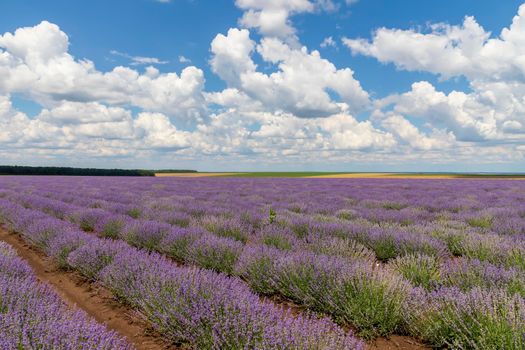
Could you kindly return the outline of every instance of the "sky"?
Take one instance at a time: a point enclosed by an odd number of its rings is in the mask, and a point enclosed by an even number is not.
[[[464,0],[419,1],[411,0],[89,0],[4,0],[0,2],[0,164],[138,168],[189,168],[204,171],[450,171],[525,172],[525,5],[522,1]]]

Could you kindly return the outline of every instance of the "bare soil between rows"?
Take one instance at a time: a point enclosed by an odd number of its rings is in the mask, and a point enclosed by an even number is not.
[[[164,342],[158,334],[154,334],[140,317],[127,307],[117,302],[107,290],[87,282],[76,273],[61,270],[47,257],[24,242],[22,238],[15,234],[10,234],[0,227],[0,239],[13,247],[21,258],[28,262],[39,280],[52,286],[66,304],[73,308],[81,309],[100,323],[124,337],[139,350],[174,350],[178,348]]]
[[[110,329],[124,337],[139,350],[174,350],[181,349],[163,341],[160,335],[151,331],[146,322],[139,317],[133,310],[118,302],[112,297],[111,293],[102,287],[86,282],[78,273],[60,270],[51,259],[29,245],[17,234],[10,234],[4,229],[0,227],[0,239],[14,247],[19,256],[28,262],[38,279],[52,286],[66,304],[73,308],[81,309],[100,323],[104,324]],[[392,335],[388,338],[380,338],[367,343],[367,350],[425,350],[430,348],[407,336]],[[273,301],[280,305],[284,302]]]

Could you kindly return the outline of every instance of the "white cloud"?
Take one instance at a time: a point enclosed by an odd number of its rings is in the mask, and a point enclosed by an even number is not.
[[[204,77],[202,70],[192,66],[186,67],[180,75],[173,73],[161,74],[153,68],[146,68],[146,74],[141,74],[133,69],[119,66],[106,73],[97,70],[93,62],[86,60],[77,60],[68,53],[68,37],[55,25],[45,21],[36,26],[18,29],[14,34],[8,33],[0,36],[0,74],[3,78],[0,82],[0,94],[20,92],[31,96],[42,105],[52,107],[63,100],[82,102],[100,102],[112,104],[132,105],[154,112],[162,112],[185,123],[192,123],[206,118],[206,109],[203,95]]]
[[[382,63],[393,63],[400,69],[412,71],[425,71],[438,74],[445,78],[463,75],[472,80],[480,79],[493,80],[506,80],[517,79],[523,81],[525,76],[525,4],[520,7],[509,28],[503,29],[498,38],[491,38],[491,33],[484,30],[472,16],[465,17],[463,24],[459,26],[453,26],[443,23],[431,25],[429,33],[423,33],[414,29],[407,30],[380,28],[375,32],[371,41],[360,39],[343,38],[344,44],[351,49],[353,53],[375,57]]]
[[[477,141],[499,140],[520,138],[525,140],[525,135],[519,125],[525,121],[525,85],[520,84],[512,87],[504,83],[475,85],[475,90],[471,93],[467,93],[456,91],[447,94],[437,91],[433,85],[424,81],[413,84],[411,90],[403,94],[389,97],[384,105],[379,104],[380,109],[392,104],[394,112],[398,114],[422,118],[431,125],[452,131],[458,140],[470,142]]]
[[[158,113],[140,113],[134,122],[134,126],[143,132],[142,136],[145,144],[140,147],[168,149],[177,149],[189,147],[188,132],[180,131],[175,127],[165,115]]]
[[[219,92],[207,93],[206,96],[207,103],[219,105],[228,108],[232,108],[236,110],[245,111],[259,112],[264,110],[262,103],[251,98],[244,93],[235,88],[228,88]]]
[[[66,150],[79,150],[84,154],[92,152],[95,147],[102,154],[111,155],[120,154],[119,149],[127,149],[128,153],[143,149],[178,150],[189,146],[189,133],[178,129],[172,124],[167,116],[159,113],[139,113],[135,119],[129,110],[118,107],[110,107],[94,102],[83,103],[77,102],[64,102],[55,108],[49,109],[43,109],[41,113],[30,119],[24,114],[13,109],[8,96],[0,96],[0,144],[10,144],[14,147],[27,148],[48,148],[49,153],[59,153]]]
[[[230,28],[226,36],[222,34],[218,34],[213,40],[211,44],[211,51],[213,56],[210,62],[213,72],[217,74],[222,79],[232,86],[239,85],[242,74],[255,71],[256,67],[255,63],[251,59],[251,55],[256,43],[251,40],[249,31],[245,29]]]
[[[60,124],[80,124],[91,123],[114,122],[132,119],[131,118],[131,113],[124,108],[116,107],[111,107],[109,108],[97,102],[89,102],[85,103],[64,101],[59,105],[51,110],[45,109],[41,111],[39,118],[44,121]]]
[[[444,151],[454,145],[455,145],[455,137],[453,133],[434,129],[430,136],[423,133],[407,119],[400,115],[390,114],[382,121],[381,126],[385,129],[393,133],[401,142],[409,145],[412,149],[421,150],[429,150],[436,149],[440,151]]]
[[[359,82],[354,79],[352,70],[348,68],[338,69],[329,61],[322,58],[319,52],[314,50],[310,52],[304,47],[297,49],[276,38],[263,38],[258,46],[250,39],[248,30],[229,29],[227,36],[220,34],[213,40],[211,47],[213,55],[211,62],[213,71],[228,83],[229,87],[237,89],[254,100],[260,102],[269,111],[284,111],[300,117],[309,118],[324,117],[342,112],[363,110],[368,104],[369,100],[367,92],[363,90]],[[277,72],[267,74],[257,71],[257,67],[251,57],[255,48],[265,62],[278,66]],[[340,102],[333,100],[330,94],[339,96]]]
[[[295,30],[289,20],[289,16],[293,14],[307,12],[313,12],[315,8],[313,3],[308,0],[236,0],[236,6],[246,11],[240,21],[241,25],[247,28],[256,28],[265,36],[277,37],[283,39],[298,40],[295,36]]]
[[[208,159],[229,160],[234,167],[241,161],[256,164],[313,162],[386,162],[393,163],[406,161],[451,162],[482,158],[480,162],[523,161],[525,153],[525,82],[520,74],[519,57],[502,54],[506,69],[500,69],[486,47],[503,45],[519,56],[521,9],[512,26],[494,40],[470,17],[462,26],[433,26],[430,33],[386,29],[379,40],[380,29],[371,42],[347,39],[345,43],[359,52],[379,57],[384,62],[394,62],[399,68],[430,71],[443,77],[463,75],[469,79],[471,91],[443,93],[427,82],[414,83],[408,92],[392,95],[380,100],[371,100],[350,68],[336,66],[317,51],[301,46],[289,19],[293,14],[332,10],[337,6],[331,1],[282,1],[238,0],[236,5],[246,11],[243,20],[249,20],[250,12],[258,18],[244,26],[258,29],[263,36],[257,42],[250,38],[250,30],[232,28],[225,34],[218,34],[211,44],[210,68],[227,84],[223,91],[205,91],[205,78],[202,69],[189,65],[180,72],[162,72],[152,65],[162,62],[156,58],[136,57],[135,61],[147,65],[139,70],[121,65],[107,72],[99,71],[92,61],[74,58],[69,52],[69,39],[58,26],[47,22],[0,36],[0,157],[11,159],[18,157],[66,157],[87,159],[114,157],[152,161],[186,159],[200,161]],[[10,97],[18,94],[42,104],[42,112],[30,117],[13,107]],[[321,47],[336,45],[334,38],[327,37]],[[181,55],[178,62],[190,64],[190,60]],[[479,59],[479,49],[487,55]],[[278,28],[285,31],[273,33]]]
[[[120,52],[116,50],[111,50],[110,52],[112,55],[124,57],[130,60],[131,61],[130,65],[148,65],[155,64],[160,65],[169,63],[169,61],[164,61],[154,57],[134,56],[128,55],[130,54]]]
[[[393,63],[400,69],[412,71],[427,71],[438,75],[443,79],[460,76],[466,77],[470,85],[470,92],[454,91],[447,94],[439,91],[429,82],[418,82],[413,84],[411,90],[405,93],[388,97],[374,103],[378,109],[374,115],[391,118],[383,120],[383,127],[392,127],[392,120],[399,126],[404,124],[405,133],[410,129],[414,132],[403,120],[403,116],[421,118],[429,125],[455,137],[460,142],[498,142],[512,144],[525,142],[525,65],[525,4],[520,7],[509,28],[503,29],[498,37],[494,38],[481,27],[473,17],[466,17],[461,27],[442,24],[430,25],[430,32],[425,33],[412,29],[408,30],[380,28],[375,32],[371,41],[345,38],[343,43],[355,53],[374,57],[384,63]],[[384,112],[390,105],[392,112]],[[413,139],[418,139],[417,135],[413,134]]]
[[[265,36],[278,38],[292,45],[299,45],[299,41],[296,35],[296,30],[293,26],[290,20],[290,16],[302,13],[311,13],[315,11],[323,11],[332,12],[338,10],[338,5],[331,0],[235,0],[236,6],[245,11],[242,17],[239,21],[240,25],[246,28],[256,28],[261,34]]]
[[[0,95],[0,144],[10,144],[15,143],[21,139],[24,130],[29,123],[29,118],[24,114],[13,109],[9,96],[4,96]]]
[[[182,55],[179,55],[178,59],[180,63],[192,63],[191,59],[188,58]]]
[[[326,37],[321,43],[320,46],[321,48],[332,47],[337,47],[337,45],[332,36],[328,36],[330,37]]]

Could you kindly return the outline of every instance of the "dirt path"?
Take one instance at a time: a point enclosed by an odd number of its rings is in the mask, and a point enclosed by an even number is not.
[[[414,339],[406,336],[392,335],[388,339],[384,338],[380,338],[373,341],[367,344],[367,350],[430,350],[431,348],[427,346],[420,343]]]
[[[67,304],[74,308],[80,308],[100,323],[106,324],[108,328],[117,332],[123,336],[139,350],[178,349],[161,341],[159,335],[152,334],[145,323],[128,308],[116,302],[108,291],[102,288],[98,288],[82,280],[80,276],[72,272],[66,272],[59,270],[51,260],[29,246],[17,235],[8,233],[0,227],[0,239],[11,245],[16,250],[18,255],[29,263],[38,279],[51,285]]]

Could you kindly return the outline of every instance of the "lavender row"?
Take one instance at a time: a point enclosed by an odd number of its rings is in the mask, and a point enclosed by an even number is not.
[[[255,243],[260,243],[286,250],[308,250],[324,254],[345,256],[368,255],[372,258],[371,250],[379,260],[387,261],[397,257],[419,253],[439,258],[446,258],[452,254],[488,262],[498,266],[509,268],[517,267],[525,270],[525,242],[515,237],[511,238],[492,234],[480,234],[461,230],[453,226],[449,227],[437,224],[424,226],[413,232],[380,226],[368,227],[354,222],[345,224],[334,222],[317,222],[310,218],[292,218],[288,224],[267,223],[250,237],[239,222],[233,219],[218,217],[204,217],[201,221],[204,227],[217,235],[245,242],[249,239]],[[25,204],[42,209],[61,218],[66,218],[77,224],[86,231],[95,231],[109,238],[123,238],[131,244],[152,250],[159,250],[163,237],[171,229],[170,225],[147,220],[137,220],[124,216],[110,213],[101,209],[80,208],[63,203],[59,213],[56,209],[59,204],[47,199],[31,196],[33,202]],[[226,240],[225,246],[239,246]],[[346,245],[351,241],[352,247]],[[194,229],[199,232],[205,229]],[[198,257],[198,247],[195,251]]]
[[[170,225],[149,221],[132,220],[127,224],[121,223],[122,229],[117,231],[115,236],[111,235],[111,238],[119,238],[133,246],[163,253],[181,262],[229,274],[237,274],[248,280],[254,291],[264,294],[278,294],[319,311],[329,314],[333,314],[331,306],[316,307],[307,301],[292,295],[289,291],[282,290],[262,291],[251,284],[264,276],[248,275],[246,271],[251,266],[242,266],[250,263],[245,259],[238,260],[241,256],[252,255],[252,246],[245,246],[240,242],[231,238],[213,235],[205,231],[197,229],[172,229]],[[363,293],[360,298],[364,299],[374,292],[381,294],[380,298],[384,299],[385,314],[390,316],[388,320],[376,319],[372,316],[377,312],[372,309],[374,305],[359,305],[359,297],[346,296],[343,300],[339,300],[339,304],[349,303],[356,304],[353,310],[346,310],[339,313],[343,316],[336,318],[340,323],[357,327],[361,336],[370,337],[390,334],[398,328],[400,322],[399,311],[404,294],[408,293],[406,285],[397,292],[396,300],[388,300],[391,296],[383,292],[382,287],[386,284],[394,287],[400,279],[391,279],[384,274],[378,274],[370,268],[361,278],[365,280],[363,286],[357,286],[356,293]],[[374,260],[372,254],[356,242],[337,240],[328,244],[315,246],[327,253],[332,250],[337,254],[339,250],[355,259],[361,258],[371,266]],[[115,222],[103,212],[91,210],[91,214],[97,213],[102,215],[87,215],[79,217],[80,223],[90,221],[90,229],[99,230],[107,235],[110,226],[115,226]],[[75,267],[89,278],[95,278],[99,269],[87,270],[83,263]],[[310,262],[320,266],[325,263],[324,257],[309,253]],[[352,264],[348,261],[340,259],[340,267],[355,269],[362,264]],[[70,254],[69,260],[74,262],[82,248]],[[274,257],[281,256],[283,261],[288,253],[275,250]],[[334,287],[326,283],[322,288],[328,290]],[[370,286],[375,283],[375,290],[369,292]],[[39,230],[47,225],[39,223]],[[34,242],[41,247],[42,242]],[[300,260],[296,261],[296,265],[301,264]],[[281,271],[281,275],[285,276],[285,271]],[[95,218],[99,220],[86,220]],[[271,275],[269,270],[267,276]]]
[[[284,228],[283,232],[291,233],[285,237],[275,237],[268,233],[265,225],[260,225],[268,219],[252,213],[247,220],[250,225],[238,218],[217,217],[202,214],[210,211],[209,207],[207,211],[203,209],[196,224],[220,235],[227,236],[245,242],[250,239],[256,239],[284,247],[293,245],[297,241],[314,240],[319,242],[319,237],[332,236],[344,237],[359,241],[374,252],[378,259],[385,261],[396,257],[413,253],[423,253],[429,255],[456,255],[485,260],[498,265],[525,267],[525,243],[521,236],[515,235],[511,238],[489,233],[478,233],[474,230],[450,221],[438,221],[404,227],[394,224],[373,224],[359,220],[341,220],[337,221],[298,215],[284,214],[275,222]],[[26,200],[37,206],[39,205],[59,217],[73,215],[79,223],[89,229],[94,225],[90,222],[97,213],[95,211],[64,203],[54,203],[30,196]],[[151,218],[160,217],[171,223],[187,226],[196,219],[187,214],[179,212],[160,211],[166,215],[154,215],[150,212],[146,217]],[[336,216],[348,219],[354,214],[350,211],[339,210]],[[160,199],[157,207],[170,206]],[[256,233],[256,237],[250,234],[251,230]],[[89,201],[83,204],[97,204]],[[381,222],[380,216],[377,220]]]
[[[387,229],[379,227],[371,228],[360,225],[331,222],[320,223],[310,218],[293,217],[287,222],[277,222],[270,225],[267,221],[251,234],[252,228],[233,218],[204,216],[191,226],[201,228],[219,236],[231,238],[244,243],[249,240],[253,243],[259,242],[285,249],[323,251],[328,246],[335,247],[334,242],[341,238],[345,240],[359,241],[377,253],[378,257],[383,260],[416,251],[424,252],[428,254],[447,255],[446,245],[437,239],[419,234],[413,234],[403,231]],[[20,202],[26,206],[42,210],[62,219],[67,219],[77,224],[85,231],[94,231],[110,238],[135,235],[137,230],[132,226],[140,227],[142,236],[159,236],[164,231],[168,231],[170,226],[150,220],[143,220],[137,221],[129,217],[112,213],[101,209],[82,208],[68,204],[32,195],[30,196],[14,196],[14,200]],[[151,244],[158,245],[161,240],[152,238]],[[156,246],[144,247],[154,250]],[[347,254],[344,250],[341,254]],[[333,248],[327,251],[332,252]]]
[[[217,237],[200,230],[170,229],[169,225],[149,221],[131,220],[116,236],[137,247],[160,251],[180,261],[231,274],[240,274],[259,293],[280,295],[316,310],[332,315],[339,323],[355,326],[363,337],[370,337],[389,334],[401,330],[403,325],[401,310],[411,287],[397,276],[378,267],[372,268],[373,258],[365,248],[351,240],[335,239],[315,245],[317,252],[350,258],[345,261],[303,252],[291,253],[258,247],[245,247],[239,242],[229,238]],[[506,288],[511,293],[522,292],[523,278],[521,272],[514,269],[508,270],[486,263],[474,262],[470,265],[448,264],[442,270],[443,280],[439,279],[438,256],[423,256],[417,258],[410,255],[395,260],[392,264],[416,285],[424,283],[428,286],[432,284],[433,289],[443,286],[459,286],[466,290],[477,286]],[[90,227],[104,227],[99,223],[105,222],[99,215],[97,220],[91,221]],[[100,211],[88,211],[81,219],[93,219],[93,214]],[[308,296],[297,290],[302,286],[308,290]],[[283,231],[278,229],[273,232],[276,238]],[[479,267],[459,270],[461,266]]]
[[[140,311],[158,331],[173,342],[189,344],[197,349],[241,349],[245,348],[262,349],[311,349],[361,349],[364,345],[350,334],[346,333],[326,318],[318,319],[312,316],[293,316],[290,311],[261,300],[240,280],[197,268],[181,268],[159,255],[135,249],[122,242],[99,239],[76,229],[67,223],[50,217],[40,212],[27,209],[2,200],[0,207],[2,218],[11,229],[21,233],[25,238],[58,260],[63,266],[77,270],[90,279],[99,281],[117,296]]]
[[[463,267],[460,262],[447,270],[450,282],[455,278],[473,288],[460,289],[438,286],[430,291],[420,288],[414,288],[405,280],[394,272],[379,268],[366,261],[357,261],[350,265],[340,259],[326,256],[322,258],[308,254],[293,253],[283,256],[282,252],[274,249],[259,247],[244,252],[238,270],[249,282],[253,288],[263,293],[271,294],[277,291],[289,298],[333,314],[336,319],[356,325],[364,337],[395,332],[409,334],[422,340],[435,347],[446,347],[456,349],[523,349],[525,345],[525,299],[511,290],[512,286],[523,289],[523,274],[520,281],[515,271],[495,271],[489,266],[477,262],[477,271],[469,273],[468,278],[462,279],[461,275]],[[483,289],[476,287],[476,277],[484,273],[489,277],[496,276],[500,279]],[[471,262],[471,266],[476,266],[476,262]]]
[[[198,230],[176,229],[168,232],[168,227],[153,222],[135,221],[124,232],[122,239],[136,246],[163,251],[170,256],[184,262],[229,273],[236,273],[241,275],[255,291],[264,294],[279,294],[287,298],[316,310],[332,315],[340,323],[349,324],[357,328],[363,337],[370,337],[404,331],[408,327],[414,335],[423,336],[412,323],[418,323],[419,318],[402,312],[409,298],[412,289],[409,284],[397,275],[373,266],[373,260],[364,255],[359,260],[356,255],[352,264],[347,260],[301,252],[293,253],[261,246],[244,248],[240,242],[227,238],[220,238]],[[439,285],[458,285],[467,290],[480,285],[486,287],[509,287],[510,296],[523,283],[519,271],[502,269],[487,263],[472,262],[469,266],[455,259],[455,264],[444,265],[442,273],[445,282],[441,283],[435,280],[434,288],[438,289]],[[430,257],[415,259],[410,256],[394,260],[392,264],[417,285],[419,281],[402,269],[403,262],[414,260],[413,265],[421,269],[427,266],[438,266],[437,257]],[[92,278],[98,270],[93,271],[83,271],[84,275]],[[333,249],[341,249],[340,241],[332,245]],[[434,322],[438,323],[440,316],[436,316]],[[429,258],[433,261],[433,265],[428,263]],[[426,339],[431,343],[436,339]]]
[[[481,289],[477,288],[464,292],[456,288],[448,288],[444,287],[430,293],[421,289],[414,289],[405,307],[405,316],[406,331],[432,345],[437,348],[460,349],[509,349],[516,350],[525,348],[525,300],[517,294],[510,294],[506,291],[501,289]]]
[[[340,324],[354,326],[362,337],[370,338],[390,334],[400,329],[402,304],[409,292],[410,285],[400,277],[389,275],[379,268],[373,268],[374,262],[372,254],[363,247],[353,241],[333,240],[327,244],[322,243],[314,246],[323,252],[345,255],[347,259],[331,257],[304,252],[290,253],[260,246],[245,246],[240,242],[231,238],[215,236],[199,229],[173,229],[168,225],[150,221],[133,220],[121,229],[114,238],[119,238],[136,247],[161,252],[181,262],[230,274],[241,275],[255,291],[262,294],[277,294],[313,309],[333,316]],[[80,224],[90,221],[90,228],[108,233],[108,225],[115,225],[104,212],[92,211],[87,215],[79,216]],[[310,290],[317,290],[316,295],[306,295],[297,293],[297,283]],[[94,278],[95,271],[81,271],[90,278]],[[260,284],[272,285],[272,288],[260,288]],[[290,275],[297,276],[291,280]],[[376,303],[369,302],[377,299]],[[282,231],[278,229],[276,235]]]
[[[428,235],[408,232],[395,227],[372,226],[371,227],[356,223],[343,223],[336,221],[318,222],[312,218],[296,217],[292,216],[283,221],[276,222],[269,225],[268,221],[259,220],[257,229],[237,219],[220,216],[204,216],[195,221],[193,227],[200,227],[220,236],[232,238],[241,242],[260,242],[286,249],[322,250],[324,245],[333,243],[334,238],[352,239],[363,244],[375,253],[380,260],[386,260],[413,252],[420,252],[433,255],[444,256],[449,255],[446,244],[437,238]],[[42,210],[62,219],[67,219],[78,224],[86,231],[96,231],[108,237],[117,236],[127,226],[133,225],[134,221],[132,218],[98,209],[83,208],[33,195],[26,196],[14,195],[12,199],[27,206]],[[156,226],[163,230],[169,225],[156,224],[150,220],[143,220],[135,225],[150,226]]]
[[[525,297],[525,271],[513,267],[507,268],[495,265],[489,262],[466,258],[462,258],[440,261],[434,257],[418,254],[398,258],[389,263],[388,267],[401,274],[415,285],[430,291],[438,289],[441,287],[454,287],[464,291],[468,291],[475,288],[488,289],[498,288],[506,290],[510,295],[517,294],[522,297]]]
[[[252,214],[257,212],[256,208],[272,206],[279,213],[288,211],[308,215],[339,215],[343,217],[352,216],[376,222],[392,222],[406,225],[429,222],[441,219],[459,221],[480,232],[488,230],[504,234],[519,234],[525,232],[523,194],[523,183],[510,181],[440,180],[419,181],[415,180],[336,180],[327,181],[311,180],[260,179],[255,180],[235,179],[179,179],[175,181],[168,179],[129,179],[123,187],[117,180],[103,180],[102,188],[97,178],[72,181],[66,178],[61,184],[52,183],[53,192],[48,190],[46,179],[35,181],[31,179],[11,181],[26,191],[30,185],[44,195],[51,194],[81,206],[108,205],[114,209],[145,216],[150,215],[152,210],[157,213],[181,210],[193,216],[203,212],[212,215],[222,212],[234,213],[245,212]],[[79,198],[78,193],[84,194]]]
[[[88,317],[84,312],[69,310],[62,300],[48,285],[38,282],[31,269],[27,263],[17,256],[13,248],[4,242],[0,242],[0,349],[91,349],[95,350],[133,349],[125,340]]]

